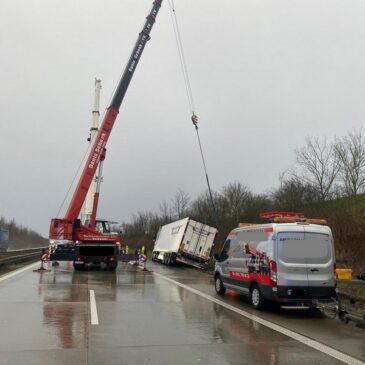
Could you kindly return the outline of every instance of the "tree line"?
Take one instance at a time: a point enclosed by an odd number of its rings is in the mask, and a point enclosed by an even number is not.
[[[18,224],[13,220],[8,221],[4,217],[0,217],[0,228],[9,230],[9,250],[21,249],[41,247],[46,247],[48,244],[48,240],[44,238],[36,232],[23,226]]]
[[[259,217],[259,213],[272,210],[291,211],[300,211],[313,218],[326,218],[334,234],[338,262],[365,271],[362,259],[365,255],[365,248],[363,243],[365,239],[365,172],[365,138],[361,129],[349,133],[342,137],[336,137],[331,140],[327,138],[307,137],[303,146],[295,150],[296,166],[280,174],[278,187],[261,194],[255,194],[243,183],[239,181],[232,182],[213,193],[213,205],[207,190],[193,200],[189,194],[179,189],[172,198],[161,203],[157,212],[139,212],[133,215],[131,221],[122,223],[121,230],[124,244],[134,247],[145,245],[150,251],[153,247],[153,241],[160,226],[188,216],[193,219],[218,228],[215,250],[219,250],[228,233],[241,222],[251,222],[264,223]]]

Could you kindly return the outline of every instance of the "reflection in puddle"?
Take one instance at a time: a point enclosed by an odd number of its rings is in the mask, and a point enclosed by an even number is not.
[[[39,288],[39,294],[43,300],[43,324],[54,332],[59,339],[61,348],[82,348],[86,347],[90,324],[89,311],[89,286],[97,286],[100,297],[109,301],[115,301],[116,273],[96,271],[90,272],[74,272],[71,263],[67,263],[49,273],[44,273],[40,275]]]
[[[56,330],[60,343],[61,348],[76,348],[85,346],[88,333],[88,314],[85,306],[78,303],[44,303],[43,314],[44,317],[43,323],[48,326]]]

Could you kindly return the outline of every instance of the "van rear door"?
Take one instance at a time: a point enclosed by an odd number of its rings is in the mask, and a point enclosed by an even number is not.
[[[322,288],[335,287],[334,266],[334,257],[332,237],[327,234],[310,232],[306,231],[305,236],[306,244],[307,268],[308,276],[309,296],[320,296],[321,292],[326,291]]]
[[[306,291],[308,286],[308,275],[306,259],[301,253],[301,247],[305,240],[305,235],[304,228],[299,227],[294,231],[290,232],[279,232],[277,235],[277,283],[278,287],[283,287],[284,292],[282,294],[280,289],[278,295],[290,296],[292,292],[285,292],[291,289],[300,287]]]

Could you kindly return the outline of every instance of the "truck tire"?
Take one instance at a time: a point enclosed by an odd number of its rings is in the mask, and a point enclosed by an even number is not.
[[[262,296],[259,286],[256,284],[254,284],[251,289],[250,294],[250,300],[252,305],[255,309],[259,310],[264,308],[265,301]]]
[[[226,291],[226,289],[223,284],[223,283],[219,274],[216,274],[215,277],[215,289],[217,294],[220,295],[224,295]]]
[[[171,253],[167,253],[169,254],[165,254],[164,257],[164,264],[168,266],[170,265],[171,261]]]

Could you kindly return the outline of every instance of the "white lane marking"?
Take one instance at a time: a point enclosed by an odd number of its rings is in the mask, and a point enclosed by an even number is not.
[[[90,290],[90,306],[91,320],[91,324],[93,325],[97,325],[99,324],[97,310],[95,296],[94,290]]]
[[[31,264],[24,267],[11,272],[8,274],[0,276],[0,282],[4,281],[19,274],[32,268],[36,266],[38,266],[41,264],[38,262]]]
[[[235,307],[220,300],[210,295],[201,292],[193,288],[169,278],[159,273],[153,272],[153,274],[163,279],[181,287],[191,292],[215,303],[225,308],[241,315],[251,320],[261,324],[273,330],[285,335],[298,341],[304,344],[328,355],[347,364],[352,365],[365,365],[365,363],[361,361],[346,354],[336,350],[328,346],[318,342],[310,338],[285,328],[261,318],[254,315],[250,313]]]

